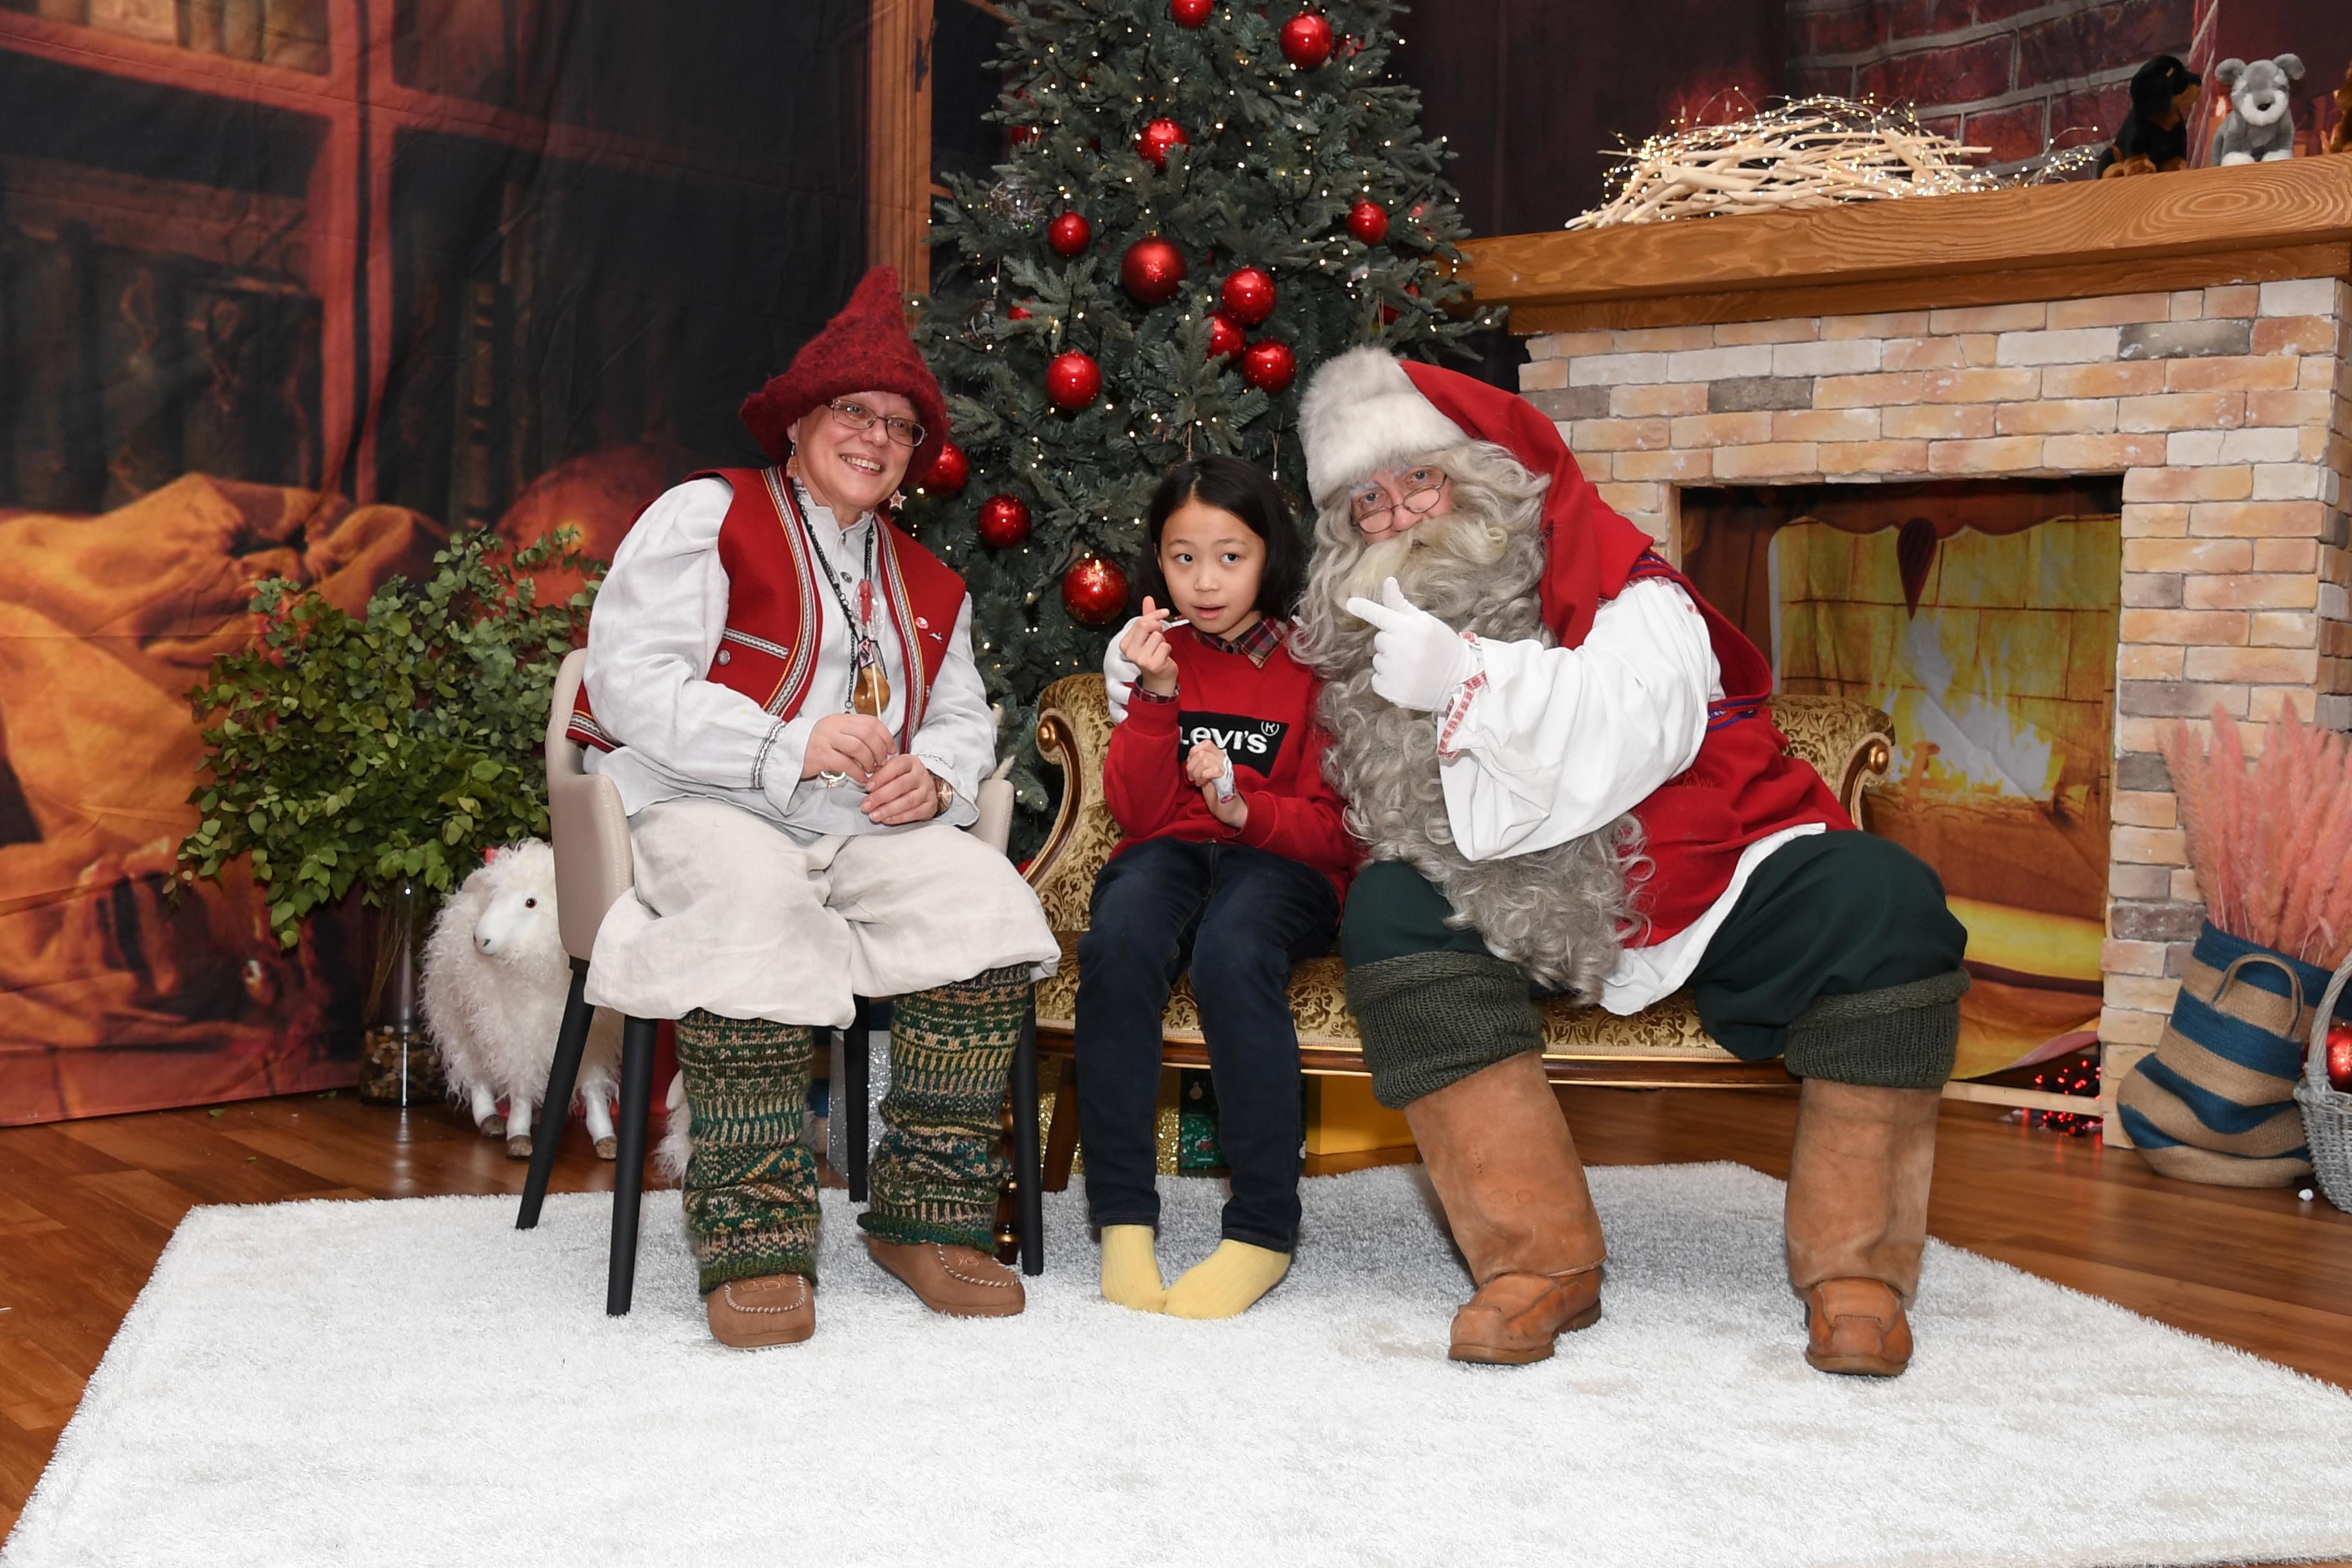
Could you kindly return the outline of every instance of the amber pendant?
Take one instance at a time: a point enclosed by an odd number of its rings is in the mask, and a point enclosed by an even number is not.
[[[854,685],[851,707],[853,711],[879,719],[886,713],[892,690],[878,660],[862,665],[857,670]]]

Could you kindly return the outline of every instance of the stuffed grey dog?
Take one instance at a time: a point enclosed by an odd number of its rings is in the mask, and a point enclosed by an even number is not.
[[[2231,110],[2214,138],[2211,161],[2217,164],[2237,164],[2292,159],[2294,131],[2287,84],[2303,79],[2305,70],[2297,55],[2284,54],[2273,58],[2249,63],[2232,58],[2214,68],[2214,79],[2231,92]]]

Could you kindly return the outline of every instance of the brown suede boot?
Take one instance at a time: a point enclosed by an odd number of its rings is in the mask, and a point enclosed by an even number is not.
[[[723,1281],[706,1295],[707,1320],[713,1337],[729,1347],[748,1349],[805,1342],[814,1333],[814,1282],[799,1274],[783,1274]]]
[[[1787,1253],[1791,1282],[1807,1305],[1809,1336],[1805,1357],[1817,1371],[1893,1377],[1905,1371],[1914,1348],[1904,1308],[1916,1294],[1926,1233],[1939,1090],[1856,1086],[1808,1078],[1802,1085],[1786,1203]]]
[[[1449,1355],[1457,1361],[1521,1365],[1550,1357],[1557,1335],[1597,1321],[1604,1247],[1600,1226],[1570,1131],[1535,1052],[1513,1056],[1409,1103],[1404,1110],[1452,1229],[1479,1289],[1454,1318]]]

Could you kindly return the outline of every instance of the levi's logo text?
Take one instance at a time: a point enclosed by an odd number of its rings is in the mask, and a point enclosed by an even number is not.
[[[1179,763],[1197,743],[1205,741],[1220,748],[1236,769],[1248,768],[1265,777],[1270,776],[1289,727],[1286,722],[1220,713],[1181,711],[1178,720]]]

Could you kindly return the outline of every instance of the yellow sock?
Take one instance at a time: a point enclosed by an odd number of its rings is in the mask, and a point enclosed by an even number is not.
[[[1167,1293],[1155,1255],[1153,1227],[1140,1225],[1116,1225],[1104,1226],[1101,1233],[1101,1292],[1106,1301],[1139,1310],[1159,1312]]]
[[[1248,1309],[1286,1276],[1292,1255],[1225,1238],[1208,1258],[1188,1270],[1168,1290],[1162,1310],[1172,1316],[1192,1319],[1213,1319],[1235,1316]]]

